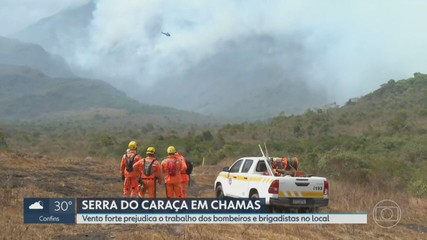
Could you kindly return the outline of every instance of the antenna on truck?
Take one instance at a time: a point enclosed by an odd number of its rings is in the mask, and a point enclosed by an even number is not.
[[[265,155],[262,148],[260,144],[259,143],[259,148],[261,152],[263,157],[265,157]]]
[[[266,153],[266,157],[269,158],[268,150],[265,142],[264,141],[264,145]]]
[[[266,165],[266,169],[268,173],[268,175],[273,176],[274,176],[274,174],[271,168],[271,163],[269,161],[268,151],[265,142],[264,144],[265,150],[267,154],[267,156],[265,155],[263,150],[260,144],[259,143],[259,148],[261,152],[263,157],[267,159],[264,159]]]

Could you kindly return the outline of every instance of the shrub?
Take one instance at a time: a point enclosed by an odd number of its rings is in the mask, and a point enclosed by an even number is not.
[[[340,152],[334,151],[325,155],[319,160],[318,164],[318,168],[320,172],[329,176],[337,179],[355,181],[353,180],[361,181],[366,181],[370,171],[366,160],[360,156],[354,153],[348,152]]]
[[[415,196],[420,197],[427,196],[427,181],[420,179],[414,179],[409,183],[409,187],[412,192],[413,192]]]

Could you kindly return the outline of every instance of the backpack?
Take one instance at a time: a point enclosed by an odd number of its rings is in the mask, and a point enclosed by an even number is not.
[[[132,172],[133,170],[133,168],[134,160],[137,154],[134,154],[133,157],[129,157],[126,152],[126,169],[128,172]]]
[[[173,160],[175,161],[169,161],[167,162],[167,166],[168,172],[170,176],[174,176],[176,175],[178,171],[177,170],[177,159]]]
[[[186,161],[187,168],[186,170],[186,174],[190,175],[192,173],[193,169],[193,165],[191,161],[184,160]]]
[[[146,164],[146,160],[144,157],[144,169],[143,171],[144,175],[149,176],[152,174],[152,167],[153,163],[157,160],[155,159],[154,159],[149,163],[151,164]]]

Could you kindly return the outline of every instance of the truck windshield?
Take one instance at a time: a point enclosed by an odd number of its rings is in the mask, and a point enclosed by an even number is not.
[[[238,172],[243,161],[244,160],[239,160],[230,168],[229,172]]]

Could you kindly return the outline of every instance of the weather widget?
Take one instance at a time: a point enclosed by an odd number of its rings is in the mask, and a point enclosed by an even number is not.
[[[75,199],[71,198],[24,198],[24,224],[43,224],[47,223],[50,224],[54,223],[65,224],[75,224]]]

